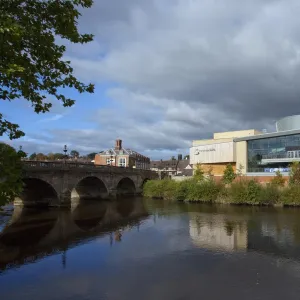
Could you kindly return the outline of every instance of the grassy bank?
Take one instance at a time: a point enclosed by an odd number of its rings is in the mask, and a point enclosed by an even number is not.
[[[152,180],[147,182],[144,187],[144,196],[148,197],[165,199],[173,201],[200,202],[245,205],[300,206],[300,185],[294,184],[284,187],[274,184],[262,185],[254,180],[240,180],[231,184],[217,183],[213,180],[203,180],[199,182],[193,179],[178,182],[171,180]]]

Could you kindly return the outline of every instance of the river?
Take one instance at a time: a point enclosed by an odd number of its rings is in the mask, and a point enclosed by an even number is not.
[[[117,202],[82,203],[70,211],[24,209],[7,207],[0,215],[0,299],[7,300],[13,299],[48,300],[62,299],[133,300],[154,300],[218,299],[245,300],[264,299],[300,299],[300,209],[261,208],[256,207],[213,206],[197,204],[183,204],[138,198],[136,199],[123,199]]]

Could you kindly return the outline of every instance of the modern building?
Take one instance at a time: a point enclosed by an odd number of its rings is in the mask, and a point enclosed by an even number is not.
[[[237,164],[240,164],[244,166],[244,173],[250,176],[264,176],[269,174],[273,175],[278,170],[285,175],[287,175],[289,171],[289,165],[295,161],[300,161],[300,115],[283,118],[276,123],[277,132],[260,134],[255,136],[242,137],[234,139],[237,151]]]
[[[241,173],[248,176],[267,177],[274,176],[278,169],[284,175],[288,175],[290,164],[295,161],[300,161],[300,115],[284,117],[276,123],[277,132],[268,133],[264,133],[254,130],[249,130],[219,133],[214,133],[214,139],[194,141],[190,150],[191,164],[193,164],[195,169],[197,163],[201,164],[206,172],[209,168],[213,176],[222,176],[225,168],[228,163],[232,164],[234,169],[240,169]]]
[[[127,167],[141,169],[150,169],[150,158],[147,157],[137,152],[130,149],[126,149],[122,147],[122,140],[117,139],[114,148],[103,151],[95,155],[94,165],[108,165],[120,167]]]
[[[248,137],[257,135],[262,133],[258,131],[251,128],[251,130],[234,131],[230,132],[214,133],[213,139],[201,140],[194,140],[190,149],[190,162],[196,170],[197,164],[201,164],[204,172],[209,172],[215,176],[222,176],[227,164],[232,164],[235,171],[236,167],[236,145],[233,139],[240,137]]]

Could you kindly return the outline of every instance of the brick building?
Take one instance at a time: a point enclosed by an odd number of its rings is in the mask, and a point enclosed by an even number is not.
[[[182,155],[180,154],[179,153],[178,158],[179,159],[161,160],[155,161],[151,161],[150,167],[151,171],[162,172],[166,174],[171,177],[174,176],[192,176],[193,174],[193,167],[190,163],[190,159],[182,159]]]
[[[94,162],[97,165],[108,165],[120,167],[127,167],[141,169],[150,169],[150,158],[147,157],[137,152],[130,149],[126,149],[122,147],[122,140],[117,139],[114,148],[106,150],[96,154]]]

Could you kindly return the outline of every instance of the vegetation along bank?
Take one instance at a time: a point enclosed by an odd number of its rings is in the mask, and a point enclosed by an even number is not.
[[[178,182],[170,179],[158,180],[151,180],[145,183],[143,192],[145,197],[159,198],[173,201],[196,202],[231,204],[282,206],[300,206],[300,167],[298,163],[292,163],[290,170],[290,174],[288,183],[278,171],[275,176],[269,184],[261,184],[254,179],[250,179],[239,174],[235,174],[231,165],[228,165],[220,182],[216,182],[211,176],[205,176],[199,164],[193,178]]]

